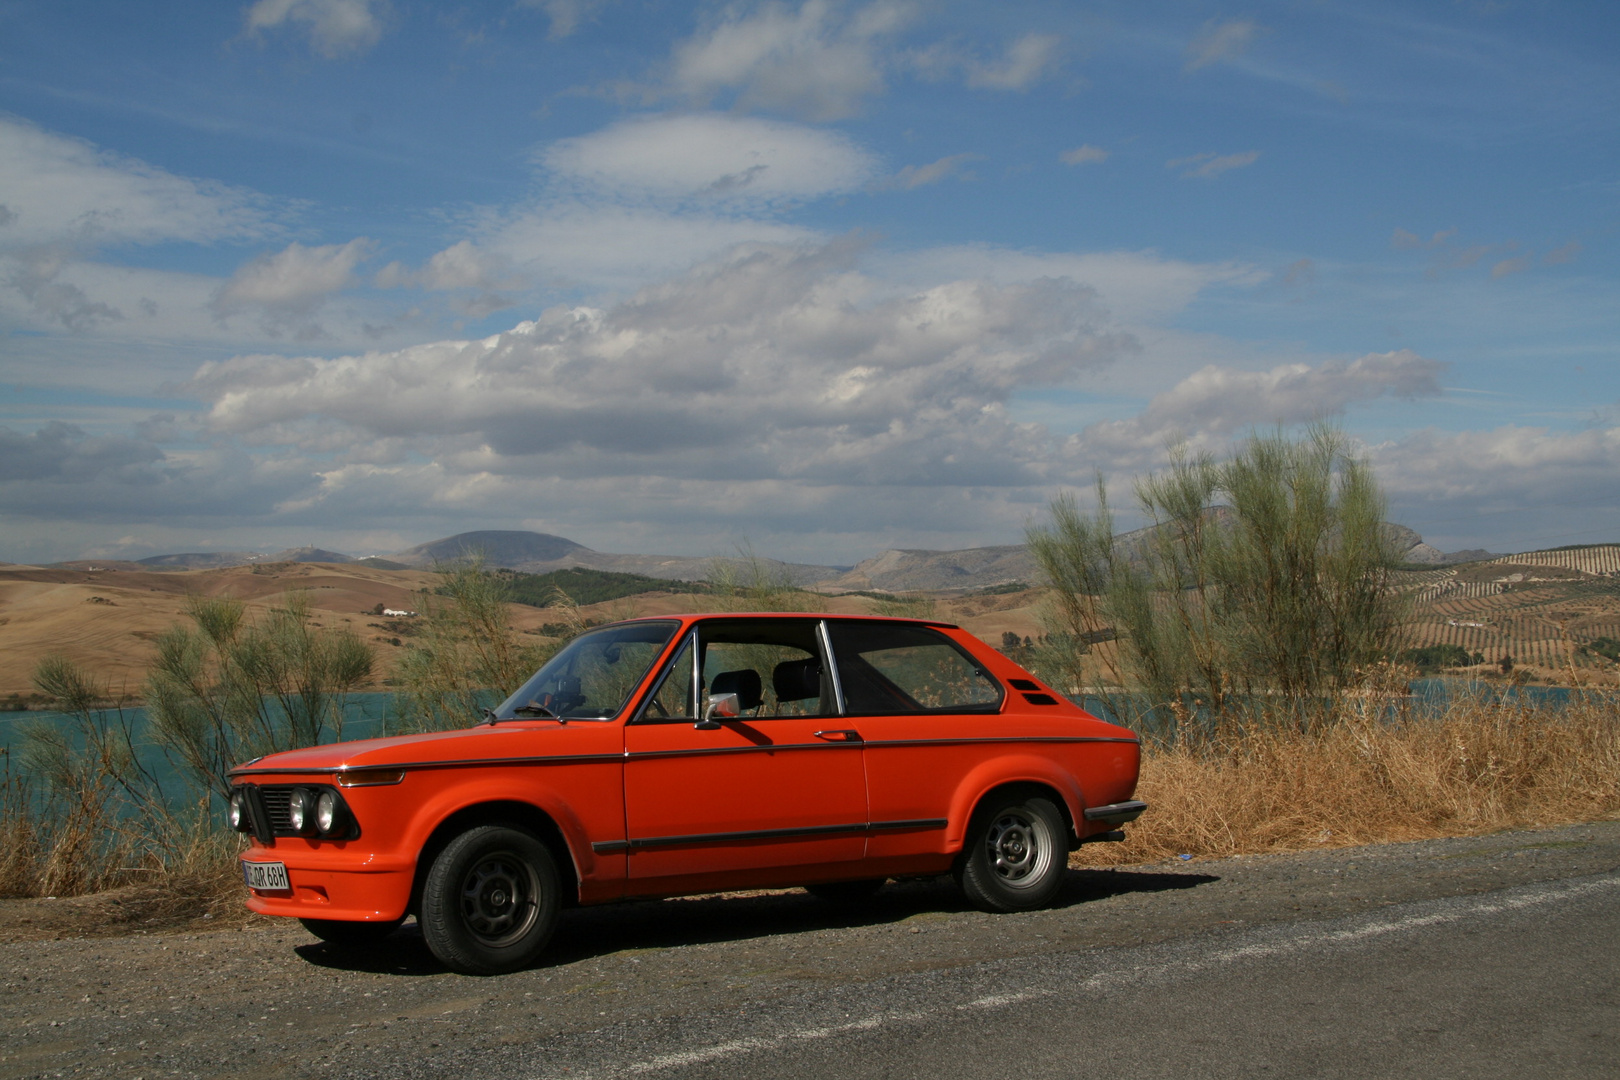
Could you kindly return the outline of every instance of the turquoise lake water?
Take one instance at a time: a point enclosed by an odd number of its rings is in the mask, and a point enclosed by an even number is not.
[[[1415,680],[1410,684],[1418,705],[1438,711],[1452,698],[1463,694],[1503,698],[1509,701],[1558,707],[1568,702],[1573,691],[1565,687],[1515,686],[1434,678]],[[329,730],[322,743],[362,739],[390,733],[389,717],[394,695],[386,693],[366,693],[349,696],[341,734]],[[176,772],[157,745],[142,735],[146,727],[146,714],[143,708],[125,709],[125,714],[135,733],[141,762],[168,788],[181,789]],[[18,746],[28,725],[75,725],[72,715],[48,712],[0,712],[0,751]],[[1085,697],[1077,702],[1098,715],[1108,718],[1103,701]],[[469,716],[469,726],[478,718]]]

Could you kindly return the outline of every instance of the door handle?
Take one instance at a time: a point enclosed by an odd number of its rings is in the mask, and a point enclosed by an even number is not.
[[[841,730],[825,730],[813,732],[815,737],[829,741],[856,742],[862,741],[858,732],[854,730],[843,729]]]

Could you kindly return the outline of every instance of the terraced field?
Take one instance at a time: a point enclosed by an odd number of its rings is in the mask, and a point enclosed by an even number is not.
[[[1602,638],[1620,640],[1620,544],[1527,553],[1440,569],[1400,573],[1397,584],[1410,592],[1414,607],[1411,629],[1413,645],[1451,644],[1482,655],[1488,664],[1510,655],[1516,663],[1554,672],[1575,668],[1593,672],[1617,668],[1614,662],[1585,647]]]

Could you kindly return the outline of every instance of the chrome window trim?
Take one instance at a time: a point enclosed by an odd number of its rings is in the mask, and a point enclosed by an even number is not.
[[[837,659],[833,651],[827,620],[823,619],[818,622],[817,633],[823,654],[823,665],[830,675],[834,692],[836,715],[841,717],[848,714],[838,669]]]
[[[673,671],[681,650],[687,645],[691,646],[695,675],[697,650],[697,628],[694,623],[683,640],[678,638],[674,647],[674,656],[654,682],[628,722],[632,724],[649,723],[661,723],[693,720],[696,716],[695,711],[691,716],[665,718],[647,719],[646,712]],[[694,679],[689,696],[688,709],[690,713],[695,708],[695,700],[696,683]]]

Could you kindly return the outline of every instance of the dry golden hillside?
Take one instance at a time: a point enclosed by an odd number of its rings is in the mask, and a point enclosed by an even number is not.
[[[30,672],[45,655],[61,652],[104,678],[114,694],[138,695],[156,635],[184,618],[187,595],[232,596],[261,611],[283,603],[289,591],[303,592],[319,625],[352,628],[378,648],[378,684],[389,676],[393,660],[409,642],[410,621],[385,619],[370,614],[377,605],[408,610],[417,605],[414,595],[436,584],[431,571],[376,569],[352,564],[283,563],[204,570],[157,571],[126,564],[113,568],[80,566],[44,567],[0,565],[0,701],[32,694]],[[1034,612],[1037,591],[939,600],[934,614],[938,618],[959,623],[991,643],[999,644],[1004,630],[1026,635],[1038,633]],[[659,592],[585,607],[582,612],[595,622],[637,615],[669,614],[705,608],[707,597]],[[514,604],[511,621],[518,629],[533,632],[560,618],[556,611]],[[873,605],[865,598],[851,595],[807,598],[826,611],[864,614]]]

